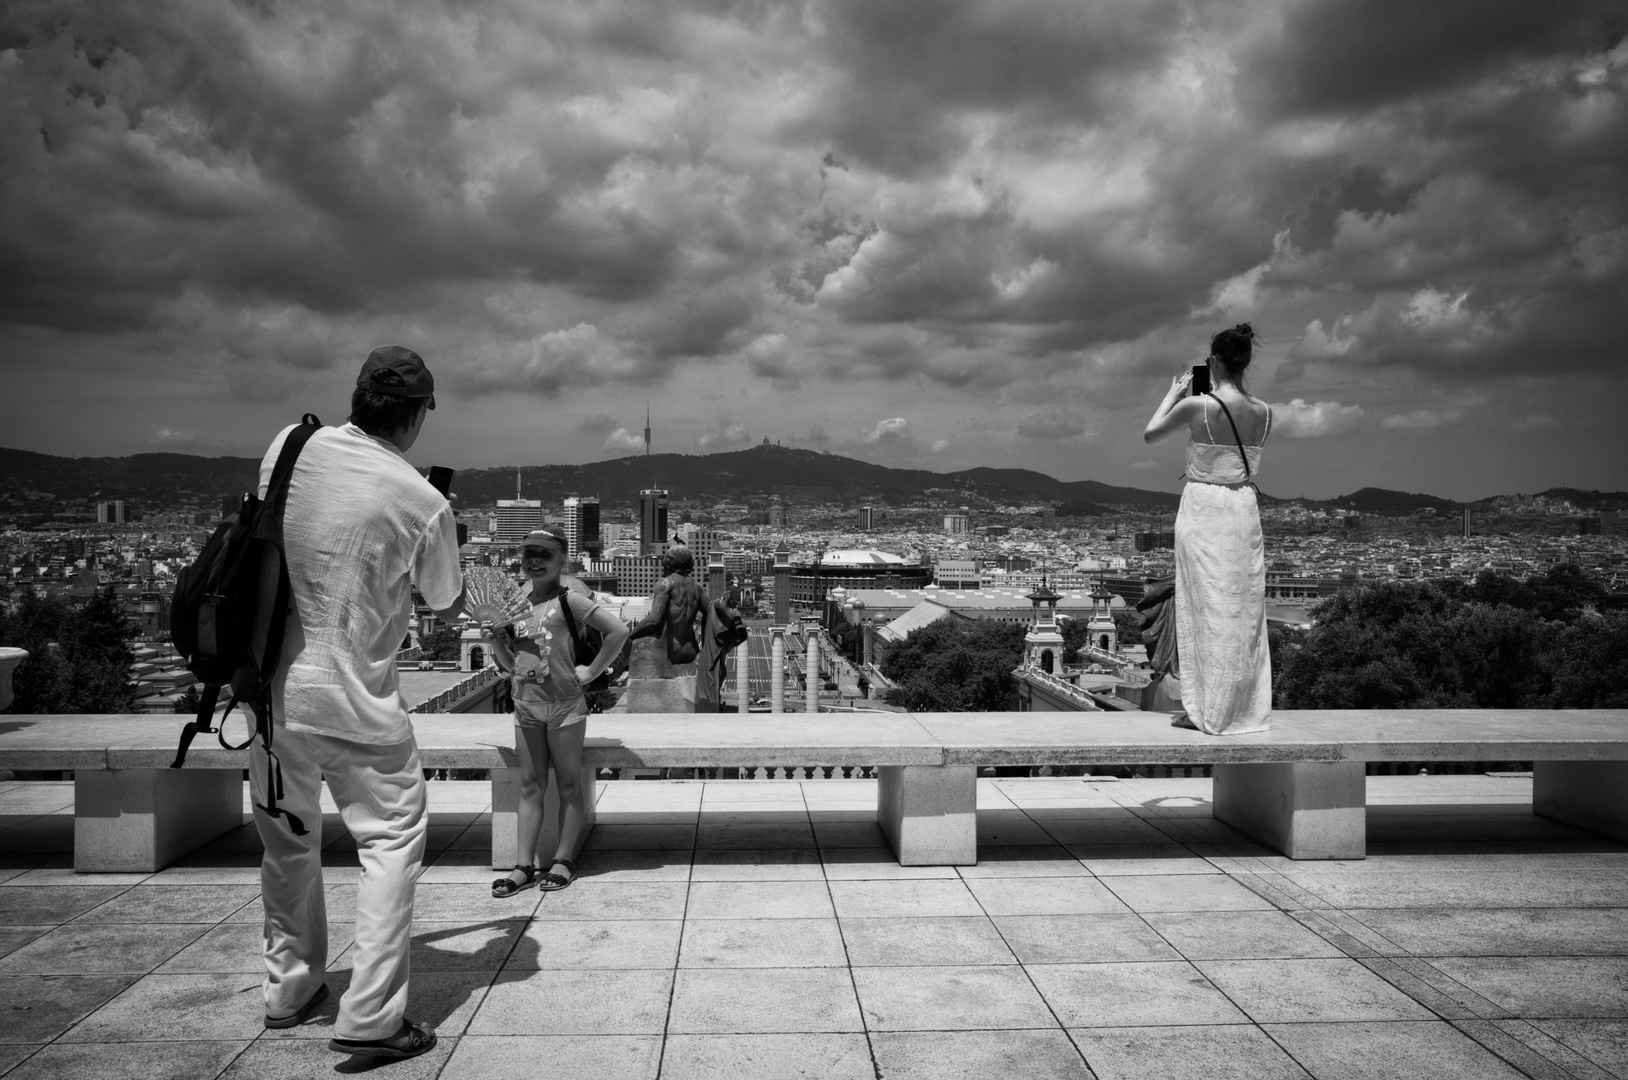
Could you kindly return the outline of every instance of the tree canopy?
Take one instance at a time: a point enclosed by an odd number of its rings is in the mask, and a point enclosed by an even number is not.
[[[1576,566],[1564,564],[1524,581],[1486,570],[1473,582],[1376,583],[1348,591],[1316,607],[1311,631],[1272,628],[1273,698],[1276,708],[1600,708],[1628,706],[1628,611],[1597,612],[1606,595],[1604,588]]]
[[[1016,682],[1011,672],[1021,663],[1025,626],[1001,622],[944,618],[914,631],[889,651],[880,666],[882,673],[899,685],[888,694],[887,701],[917,711],[1015,711],[1018,704]]]
[[[128,643],[134,632],[125,620],[122,606],[110,586],[77,605],[65,599],[25,595],[13,611],[0,610],[0,643],[25,649],[30,654],[13,673],[13,713],[114,713],[135,711],[135,693],[129,679],[133,656]]]

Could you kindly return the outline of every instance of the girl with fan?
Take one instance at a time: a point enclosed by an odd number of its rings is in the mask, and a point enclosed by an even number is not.
[[[536,884],[544,891],[566,888],[577,872],[573,858],[582,839],[586,792],[581,785],[582,754],[588,709],[584,688],[613,662],[627,640],[629,629],[607,609],[561,583],[568,548],[564,529],[550,527],[530,533],[522,544],[522,567],[530,583],[524,594],[530,613],[497,631],[492,642],[499,666],[510,672],[521,779],[518,813],[518,852],[534,861],[543,819],[543,789],[552,763],[561,807],[560,838],[548,872],[539,875],[535,864],[519,865],[493,883],[492,895],[507,898]],[[586,658],[575,655],[576,639],[560,605],[569,603],[576,628],[590,626],[604,634],[598,655]]]

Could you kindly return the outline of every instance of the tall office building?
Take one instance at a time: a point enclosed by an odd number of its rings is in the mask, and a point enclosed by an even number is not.
[[[1048,531],[1055,531],[1057,527],[1056,511],[1054,507],[1044,507],[1041,513],[1041,529]]]
[[[563,500],[564,524],[569,544],[569,554],[574,559],[581,558],[588,554],[596,557],[603,549],[599,517],[600,507],[598,498],[572,496]]]
[[[642,556],[617,556],[611,560],[612,572],[617,583],[618,595],[626,597],[648,597],[654,592],[657,581],[661,578],[660,557],[655,555]]]
[[[99,524],[128,524],[128,518],[125,500],[111,500],[97,503],[97,520]]]
[[[874,507],[868,506],[860,507],[859,514],[859,528],[863,531],[869,532],[874,530],[876,526],[876,512]]]
[[[780,501],[771,504],[768,511],[768,525],[773,528],[785,528],[788,524],[788,510]]]
[[[664,551],[668,538],[668,520],[667,491],[663,489],[647,489],[640,492],[640,556],[660,555]]]
[[[531,531],[542,528],[545,523],[545,514],[540,500],[517,499],[511,500],[497,500],[495,514],[493,518],[493,540],[499,543],[519,543]]]
[[[966,513],[946,514],[944,518],[944,531],[950,535],[965,535],[969,529],[969,519]]]
[[[712,555],[719,545],[718,531],[710,526],[687,522],[678,529],[679,536],[690,550],[695,561],[697,573],[701,573],[709,563]]]

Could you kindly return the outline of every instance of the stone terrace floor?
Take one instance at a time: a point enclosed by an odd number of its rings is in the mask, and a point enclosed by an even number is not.
[[[898,868],[874,822],[874,786],[866,781],[601,783],[600,816],[576,884],[563,892],[490,899],[488,785],[432,783],[431,855],[419,886],[410,1015],[439,1029],[441,1043],[425,1058],[384,1067],[394,1077],[718,1078],[1109,1078],[1628,1077],[1628,847],[1530,815],[1529,777],[1370,777],[1370,859],[1358,863],[1290,863],[1210,819],[1208,780],[981,780],[980,865],[966,868]],[[334,1005],[297,1030],[270,1033],[261,1027],[257,845],[252,825],[157,875],[74,876],[69,868],[71,784],[0,784],[0,904],[0,1072],[7,1077],[302,1077],[361,1070],[363,1063],[327,1051]],[[326,818],[334,999],[345,989],[355,861],[335,817]]]

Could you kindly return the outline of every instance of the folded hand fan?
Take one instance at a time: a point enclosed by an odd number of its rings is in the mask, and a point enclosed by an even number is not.
[[[474,567],[465,573],[465,586],[466,596],[465,613],[473,620],[496,628],[510,625],[529,614],[531,606],[522,589],[506,572],[493,567]]]

